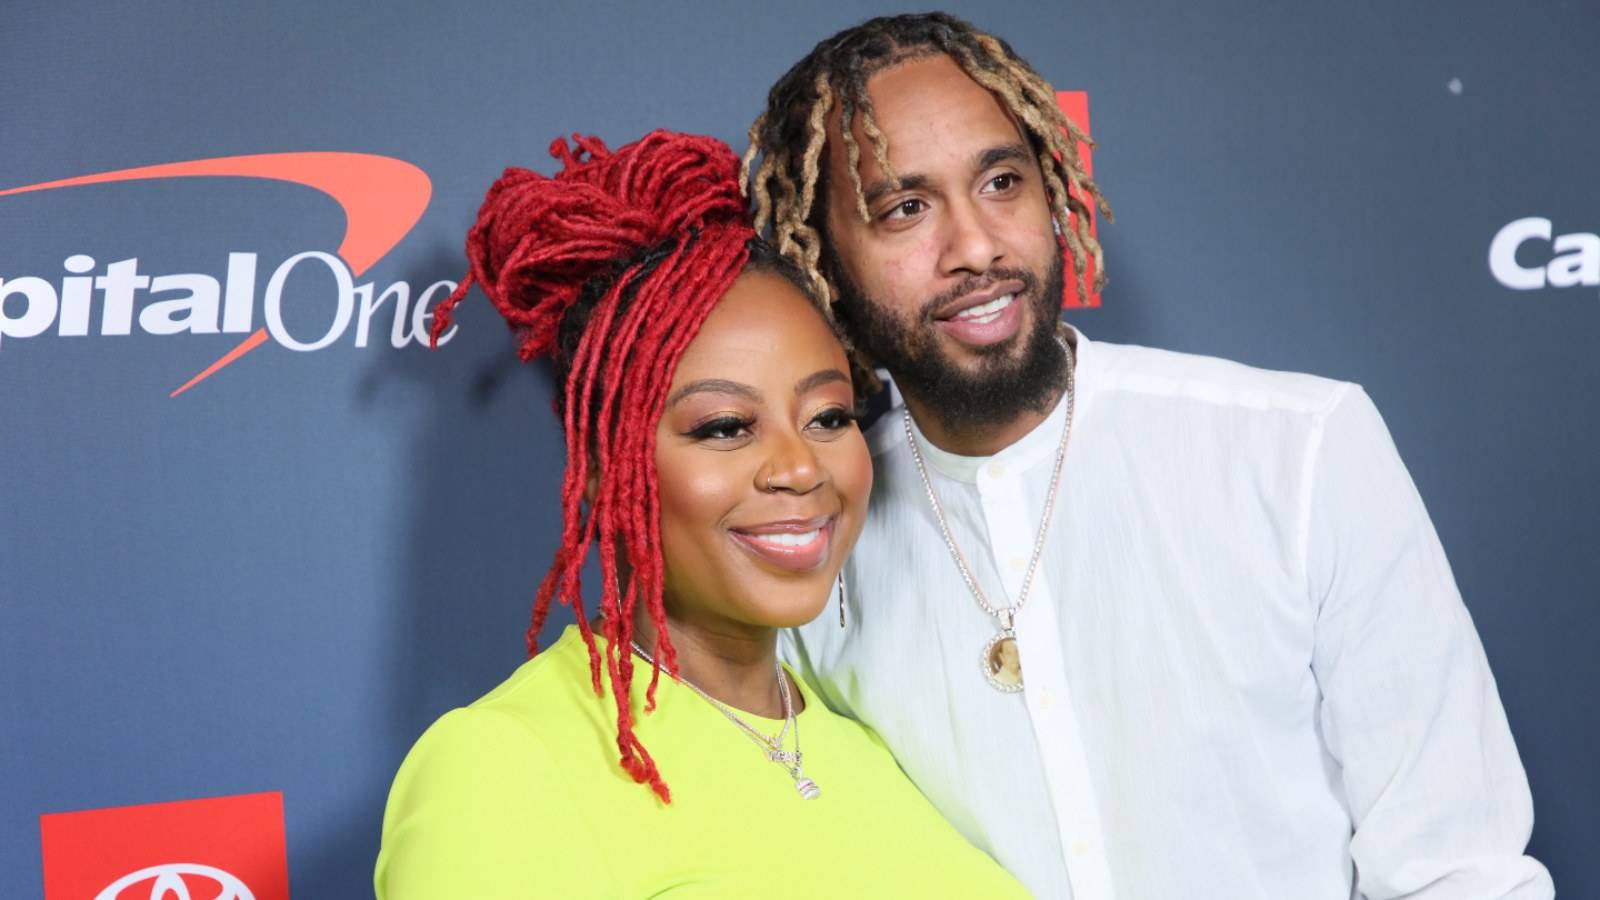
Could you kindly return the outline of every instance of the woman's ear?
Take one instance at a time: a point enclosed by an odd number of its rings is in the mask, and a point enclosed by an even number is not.
[[[599,486],[599,475],[597,466],[591,465],[588,470],[586,484],[584,492],[584,502],[588,505],[592,507],[598,494]]]

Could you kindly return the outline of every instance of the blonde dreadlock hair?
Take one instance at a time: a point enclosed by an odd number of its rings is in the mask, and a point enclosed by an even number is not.
[[[905,61],[943,53],[957,63],[975,82],[991,91],[1021,124],[1041,165],[1061,248],[1072,257],[1080,296],[1088,296],[1087,272],[1092,262],[1096,290],[1107,283],[1102,249],[1090,230],[1090,204],[1110,221],[1112,212],[1078,156],[1078,142],[1093,146],[1086,134],[1060,111],[1053,88],[1004,41],[946,13],[878,17],[822,41],[770,89],[767,108],[749,129],[750,145],[743,158],[741,179],[755,203],[755,228],[770,233],[778,251],[801,267],[826,308],[840,295],[828,265],[825,228],[826,166],[823,156],[829,115],[836,106],[858,215],[869,219],[859,172],[861,148],[852,128],[858,119],[880,170],[898,186],[866,87],[872,75]]]

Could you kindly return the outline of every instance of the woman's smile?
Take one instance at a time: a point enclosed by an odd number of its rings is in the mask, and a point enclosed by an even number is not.
[[[832,514],[804,519],[788,519],[729,529],[736,544],[764,562],[790,572],[806,572],[823,565],[829,558],[835,519]]]

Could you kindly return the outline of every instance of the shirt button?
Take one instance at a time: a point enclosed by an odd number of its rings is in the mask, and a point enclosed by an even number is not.
[[[989,466],[989,475],[992,477],[1002,477],[1006,474],[1007,468],[1005,464],[1001,463],[991,463]]]
[[[1011,556],[1007,561],[1007,565],[1011,570],[1020,572],[1026,568],[1027,563],[1027,559],[1021,556]]]
[[[1071,855],[1077,859],[1081,859],[1085,857],[1089,854],[1090,847],[1088,841],[1080,838],[1073,841],[1070,848]]]
[[[1038,705],[1043,710],[1048,710],[1052,708],[1053,704],[1053,693],[1047,688],[1042,688],[1038,693]]]

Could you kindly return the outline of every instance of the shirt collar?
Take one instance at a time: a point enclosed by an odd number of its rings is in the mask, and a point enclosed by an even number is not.
[[[911,428],[918,446],[929,467],[948,478],[973,484],[983,477],[1000,478],[1023,473],[1042,460],[1052,459],[1060,442],[1067,406],[1064,392],[1047,418],[1014,443],[989,456],[965,456],[942,450],[931,443],[912,419]],[[1075,348],[1076,418],[1081,420],[1084,395],[1083,382],[1092,353],[1089,340],[1078,330],[1068,325]]]

